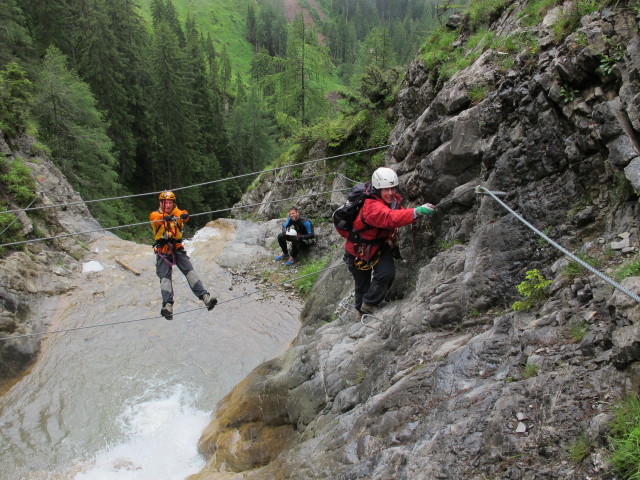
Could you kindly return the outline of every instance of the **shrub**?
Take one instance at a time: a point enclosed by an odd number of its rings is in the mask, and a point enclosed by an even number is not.
[[[331,257],[327,256],[313,262],[305,264],[299,271],[299,276],[309,275],[294,281],[293,283],[299,290],[302,295],[308,295],[311,291],[317,279],[317,275],[312,275],[324,269],[327,265]]]
[[[8,190],[13,196],[16,203],[25,208],[35,197],[35,183],[30,174],[30,170],[20,159],[16,159],[11,162],[1,158],[2,167],[0,171],[5,172],[0,175],[0,181],[6,184]]]
[[[522,301],[516,301],[512,306],[513,311],[529,310],[536,302],[547,297],[548,292],[548,288],[552,281],[548,280],[536,269],[527,271],[526,276],[526,280],[524,281],[516,287],[522,298]]]
[[[565,103],[569,103],[573,101],[579,92],[579,91],[574,89],[568,85],[565,85],[560,88],[560,96]]]

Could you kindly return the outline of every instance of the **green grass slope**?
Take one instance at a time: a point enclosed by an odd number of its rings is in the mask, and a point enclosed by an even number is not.
[[[252,46],[246,39],[246,19],[248,0],[173,0],[174,6],[183,25],[188,17],[195,18],[198,26],[203,35],[211,34],[216,50],[220,53],[225,44],[232,63],[233,72],[239,72],[243,78],[247,78],[250,69],[252,57]],[[140,4],[144,17],[150,19],[150,10],[151,0],[141,0]]]

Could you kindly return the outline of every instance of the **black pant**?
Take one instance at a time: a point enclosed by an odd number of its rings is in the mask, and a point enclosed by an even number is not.
[[[355,257],[346,251],[344,256],[344,260],[347,264],[349,270],[354,278],[355,284],[355,305],[356,309],[360,310],[362,303],[373,305],[377,305],[383,300],[395,277],[395,265],[393,256],[390,247],[386,245],[381,247],[381,254],[380,259],[376,265],[370,270],[360,270],[354,264]]]
[[[289,255],[294,258],[298,258],[297,257],[300,247],[308,245],[308,240],[301,239],[297,236],[289,236],[281,232],[277,238],[280,246],[284,255]],[[291,251],[288,250],[287,241],[291,241]]]

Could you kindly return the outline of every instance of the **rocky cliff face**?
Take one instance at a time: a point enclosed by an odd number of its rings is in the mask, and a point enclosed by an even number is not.
[[[413,205],[427,201],[442,204],[436,215],[422,222],[415,237],[405,232],[391,302],[363,324],[337,305],[353,288],[347,269],[332,269],[320,279],[303,313],[302,331],[286,354],[258,368],[222,401],[200,443],[200,451],[209,458],[208,467],[191,480],[222,478],[449,479],[612,478],[606,459],[607,426],[615,401],[638,391],[638,304],[593,274],[567,272],[567,259],[487,196],[476,195],[471,188],[478,185],[507,194],[501,199],[565,248],[600,261],[599,269],[609,271],[633,256],[638,243],[637,192],[640,188],[640,41],[636,11],[619,7],[582,18],[579,29],[559,44],[553,40],[549,29],[558,8],[533,30],[538,46],[536,55],[518,55],[506,70],[497,51],[486,50],[472,66],[457,73],[448,83],[434,82],[419,60],[411,65],[397,103],[398,123],[385,161],[400,174],[403,193]],[[533,268],[552,281],[550,295],[531,310],[516,312],[511,309],[519,284]],[[518,8],[514,3],[493,27],[503,35],[519,31]],[[576,445],[587,445],[587,456],[571,462],[570,453]],[[629,277],[622,283],[634,292],[640,291],[640,277]],[[472,101],[471,89],[480,84],[487,92],[483,99]],[[271,195],[286,196],[286,190],[270,185]],[[598,68],[604,59],[617,59],[605,69]]]
[[[36,242],[13,247],[0,261],[0,336],[22,335],[42,331],[49,322],[51,314],[60,295],[74,288],[75,283],[72,279],[81,267],[79,261],[86,252],[89,235],[75,237],[58,238],[44,242]],[[51,161],[34,145],[35,140],[27,136],[15,139],[9,145],[0,133],[0,152],[10,160],[18,158],[30,168],[39,197],[33,207],[78,202],[82,200]],[[21,231],[28,239],[48,237],[74,232],[84,232],[99,229],[99,225],[92,217],[84,204],[59,208],[47,208],[29,216],[21,211],[17,216]],[[0,391],[25,370],[36,357],[40,346],[40,337],[33,337],[0,342]],[[18,209],[26,206],[9,204],[7,209]]]

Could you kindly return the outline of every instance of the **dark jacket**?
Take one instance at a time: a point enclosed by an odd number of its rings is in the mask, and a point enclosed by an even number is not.
[[[286,234],[286,230],[291,226],[296,230],[298,239],[302,239],[307,240],[314,238],[314,234],[313,227],[310,221],[302,217],[299,217],[298,220],[294,221],[289,217],[282,228],[282,232]]]

